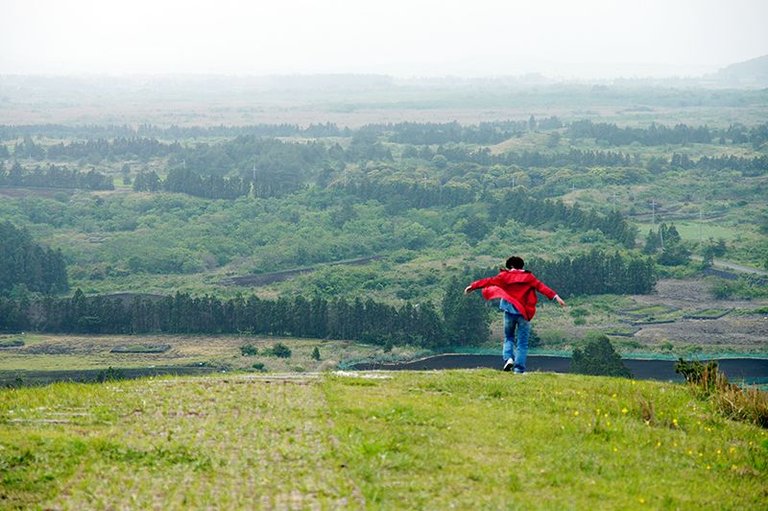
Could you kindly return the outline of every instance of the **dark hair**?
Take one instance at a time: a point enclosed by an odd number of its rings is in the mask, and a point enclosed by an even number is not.
[[[524,261],[521,257],[517,256],[512,256],[507,259],[506,264],[507,269],[523,269],[524,265]]]

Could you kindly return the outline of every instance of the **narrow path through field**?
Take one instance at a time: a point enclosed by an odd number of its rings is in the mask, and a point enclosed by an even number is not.
[[[317,375],[275,374],[147,380],[124,383],[111,393],[108,386],[98,388],[112,408],[99,424],[83,424],[83,433],[93,441],[95,452],[85,456],[80,468],[61,493],[44,505],[46,509],[249,509],[289,510],[308,509],[361,509],[365,507],[361,491],[343,469],[339,471],[338,450],[327,402]]]
[[[763,276],[768,276],[768,271],[763,270],[751,267],[728,261],[715,259],[713,262],[713,268],[718,269],[725,269],[745,273],[751,273]],[[699,262],[703,260],[701,256],[695,256],[695,255],[690,258]]]

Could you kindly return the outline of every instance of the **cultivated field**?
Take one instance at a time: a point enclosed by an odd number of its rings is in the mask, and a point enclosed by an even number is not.
[[[712,298],[711,283],[700,279],[660,280],[655,294],[643,295],[577,298],[569,302],[571,306],[569,312],[565,313],[555,306],[542,307],[533,323],[545,342],[542,348],[559,345],[571,350],[572,342],[585,337],[592,332],[607,333],[624,354],[666,354],[670,356],[747,354],[768,356],[768,300],[725,300]],[[494,335],[498,338],[502,336],[500,324],[495,326]]]
[[[118,371],[117,375],[132,376],[143,374],[176,374],[222,373],[241,371],[256,373],[273,372],[288,372],[299,373],[331,370],[350,363],[372,359],[385,361],[407,359],[423,354],[423,350],[406,347],[394,347],[386,352],[380,347],[350,342],[249,336],[184,336],[162,335],[130,336],[28,334],[0,335],[0,383],[10,384],[27,383],[43,383],[50,380],[92,380],[105,377],[109,368]],[[275,356],[272,351],[277,344],[287,346],[290,351],[289,356]],[[312,356],[316,347],[318,358]]]

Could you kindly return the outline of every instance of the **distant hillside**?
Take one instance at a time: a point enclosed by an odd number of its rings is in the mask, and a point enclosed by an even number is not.
[[[742,62],[732,64],[720,70],[716,75],[717,79],[734,85],[768,87],[768,55],[759,57]]]

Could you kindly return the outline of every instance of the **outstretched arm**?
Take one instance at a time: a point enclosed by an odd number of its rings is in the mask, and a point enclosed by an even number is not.
[[[495,280],[498,276],[494,277],[491,277],[478,280],[473,282],[465,288],[464,293],[468,294],[476,289],[479,289],[489,285],[494,285],[497,283]]]
[[[568,306],[567,305],[559,296],[560,295],[556,295],[555,294],[554,299],[560,306],[564,308]]]

